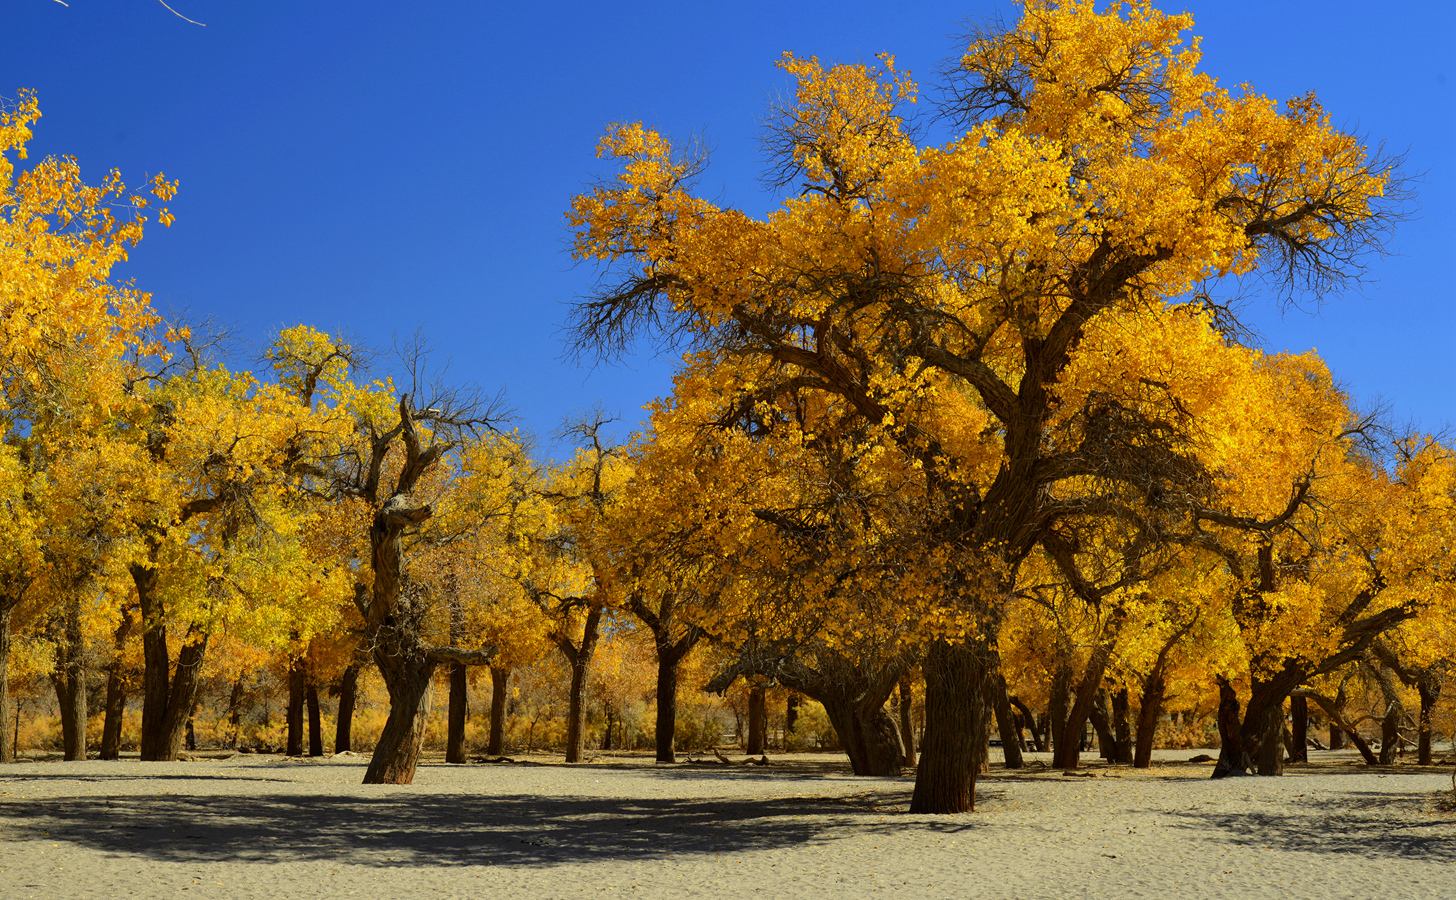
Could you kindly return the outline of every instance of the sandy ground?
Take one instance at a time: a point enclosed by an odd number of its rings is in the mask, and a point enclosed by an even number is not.
[[[1280,779],[1207,780],[1208,766],[1181,762],[1197,751],[1175,751],[1148,772],[1094,767],[1095,778],[1068,778],[1055,771],[999,772],[983,781],[978,813],[955,818],[906,815],[911,779],[854,779],[834,757],[784,757],[769,767],[657,766],[644,759],[606,758],[576,768],[548,763],[422,767],[412,787],[363,786],[361,758],[301,762],[253,756],[163,764],[34,762],[0,766],[0,897],[202,896],[791,897],[893,895],[897,897],[1456,897],[1456,813],[1440,799],[1452,786],[1446,774],[1362,771],[1332,753]]]

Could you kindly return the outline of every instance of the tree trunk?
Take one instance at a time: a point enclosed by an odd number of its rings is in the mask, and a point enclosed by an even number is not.
[[[1137,768],[1149,768],[1151,761],[1151,755],[1154,746],[1158,721],[1160,717],[1166,684],[1164,673],[1160,667],[1155,666],[1153,671],[1145,679],[1138,713],[1133,764]]]
[[[12,645],[12,605],[4,599],[0,599],[0,763],[14,762],[16,753],[15,749],[16,737],[13,722],[9,708],[11,704],[8,674],[8,666]]]
[[[1105,762],[1112,763],[1115,758],[1115,739],[1109,719],[1105,692],[1099,691],[1089,712],[1088,717],[1096,735],[1098,754]]]
[[[304,725],[304,711],[306,687],[306,676],[301,659],[293,658],[290,662],[288,674],[288,699],[286,717],[286,757],[303,757]]]
[[[1355,727],[1349,724],[1344,718],[1342,709],[1343,689],[1340,696],[1333,700],[1322,695],[1306,691],[1306,695],[1317,703],[1331,719],[1331,729],[1338,728],[1351,739],[1367,765],[1378,765],[1378,761],[1374,753]]]
[[[1328,745],[1330,750],[1343,750],[1345,743],[1345,732],[1335,721],[1331,721],[1328,726]]]
[[[468,678],[467,667],[462,663],[456,662],[450,664],[449,674],[450,678],[449,703],[447,717],[447,733],[446,762],[458,764],[466,762],[465,744],[465,733],[468,711]]]
[[[357,695],[357,682],[360,669],[358,663],[351,663],[343,672],[340,683],[334,746],[335,754],[351,750],[352,721]]]
[[[825,695],[818,697],[850,762],[853,773],[860,776],[887,777],[900,774],[904,756],[899,729],[894,719],[882,704],[874,708],[866,703],[857,703],[855,698],[841,695]]]
[[[1291,726],[1291,745],[1290,761],[1294,763],[1308,763],[1308,699],[1301,694],[1290,698]]]
[[[1219,675],[1217,679],[1220,696],[1220,701],[1216,719],[1220,738],[1220,754],[1212,775],[1214,779],[1248,774],[1251,763],[1241,741],[1240,718],[1240,703],[1232,686],[1226,678]]]
[[[56,692],[61,721],[64,759],[68,761],[82,761],[86,759],[87,700],[83,637],[80,618],[81,612],[79,595],[74,593],[67,600],[62,614],[63,620],[57,636],[56,647],[57,665],[52,680]]]
[[[795,732],[799,712],[800,700],[798,693],[792,691],[787,694],[785,705],[784,748],[787,752],[789,748],[789,736]]]
[[[243,680],[241,676],[235,679],[229,695],[228,710],[228,715],[230,731],[228,745],[232,749],[238,749],[240,737],[243,693],[244,691]]]
[[[364,784],[412,784],[419,759],[424,731],[430,707],[430,689],[435,663],[420,654],[409,655],[402,646],[380,646],[375,649],[374,656],[386,686],[390,701],[389,712],[364,777]]]
[[[1017,726],[1015,715],[1011,706],[1004,676],[997,665],[997,670],[991,677],[994,711],[1002,746],[1005,769],[1019,769],[1024,766],[1020,730]]]
[[[763,687],[755,685],[750,687],[748,713],[748,733],[745,752],[754,756],[763,754],[766,749],[767,716],[766,691]]]
[[[1417,686],[1420,699],[1420,707],[1417,726],[1417,764],[1425,766],[1432,765],[1433,712],[1440,695],[1440,681],[1432,676],[1420,680]]]
[[[667,648],[659,647],[656,692],[656,716],[654,737],[657,763],[675,763],[675,731],[677,702],[678,672],[680,657]]]
[[[1055,759],[1061,751],[1063,736],[1063,730],[1067,717],[1071,691],[1073,673],[1069,663],[1060,657],[1054,670],[1049,692],[1048,710],[1044,727],[1045,739],[1054,757],[1053,765],[1056,765]],[[1081,734],[1076,737],[1076,744],[1080,748]]]
[[[1398,702],[1387,702],[1386,709],[1381,721],[1381,744],[1378,758],[1381,765],[1391,765],[1395,763],[1400,742],[1399,737],[1399,725],[1403,714],[1403,710]]]
[[[986,738],[988,646],[954,645],[939,639],[932,644],[924,662],[925,688],[925,725],[910,812],[915,813],[960,813],[974,810],[974,791],[980,752]]]
[[[321,757],[323,753],[323,746],[321,730],[321,716],[320,703],[317,688],[311,678],[307,684],[305,695],[308,719],[308,756],[313,757]]]
[[[104,760],[114,760],[119,758],[123,723],[127,697],[127,680],[123,656],[127,640],[136,620],[132,607],[128,605],[123,607],[121,618],[114,634],[114,650],[112,659],[107,668],[104,720],[99,757]]]
[[[908,767],[916,767],[916,743],[913,719],[913,685],[909,675],[903,675],[899,681],[899,721],[903,754],[902,765]]]
[[[1129,693],[1126,688],[1120,688],[1111,697],[1112,712],[1113,752],[1112,763],[1130,765],[1133,760],[1133,751],[1130,718],[1130,702]]]
[[[1065,770],[1073,770],[1078,767],[1082,740],[1086,725],[1091,717],[1093,704],[1097,702],[1105,670],[1110,657],[1110,644],[1104,641],[1095,647],[1074,693],[1071,706],[1062,725],[1054,752],[1053,766]]]
[[[1037,718],[1025,703],[1015,696],[1008,696],[1008,700],[1017,711],[1031,736],[1031,748],[1037,752],[1045,752],[1046,744],[1042,730],[1038,727]]]
[[[168,698],[161,724],[156,759],[162,761],[176,761],[180,756],[187,726],[195,706],[207,641],[206,636],[189,636],[179,652],[176,668],[170,680]]]
[[[581,762],[584,737],[584,694],[588,664],[584,658],[572,662],[565,755],[565,762],[573,764]]]
[[[156,595],[158,574],[156,569],[142,564],[133,564],[130,569],[137,591],[143,628],[143,701],[141,731],[141,759],[146,760],[162,760],[167,758],[164,749],[166,743],[165,724],[169,696],[170,658],[160,599]]]
[[[492,689],[489,738],[486,754],[499,757],[504,751],[505,721],[508,693],[508,683],[510,671],[508,668],[491,666],[490,670]]]

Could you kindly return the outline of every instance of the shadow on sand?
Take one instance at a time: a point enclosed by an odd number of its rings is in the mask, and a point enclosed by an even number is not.
[[[1301,852],[1395,858],[1456,863],[1456,814],[1437,810],[1432,793],[1350,792],[1328,795],[1289,812],[1204,813],[1191,811],[1181,814],[1185,826],[1206,833],[1217,829],[1231,842],[1243,846]]]
[[[619,799],[590,797],[488,796],[414,793],[375,797],[284,794],[238,796],[63,797],[0,803],[0,815],[9,841],[63,841],[108,853],[136,855],[169,862],[254,861],[266,862],[329,861],[380,866],[443,866],[468,865],[540,866],[610,860],[639,860],[784,848],[829,841],[841,836],[932,825],[888,822],[879,816],[887,797],[807,798],[752,800]]]

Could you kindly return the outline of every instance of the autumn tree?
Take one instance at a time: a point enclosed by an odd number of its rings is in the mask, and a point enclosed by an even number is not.
[[[925,472],[940,545],[959,563],[936,589],[962,609],[972,625],[932,643],[926,659],[926,727],[912,808],[925,813],[969,809],[972,772],[984,731],[989,653],[1020,564],[1064,515],[1085,511],[1097,484],[1166,482],[1143,462],[1167,455],[1167,441],[1145,427],[1093,434],[1074,425],[1099,410],[1095,395],[1069,404],[1056,388],[1090,330],[1113,314],[1156,307],[1207,282],[1262,269],[1319,289],[1339,282],[1377,227],[1389,172],[1353,138],[1335,129],[1311,95],[1283,107],[1250,90],[1228,91],[1197,70],[1199,47],[1182,39],[1191,17],[1162,15],[1142,1],[1098,10],[1089,2],[1033,2],[1013,30],[976,39],[959,60],[947,108],[966,127],[963,135],[940,147],[917,147],[901,109],[916,97],[916,85],[892,64],[822,67],[817,60],[787,56],[780,65],[796,80],[795,94],[770,131],[782,184],[798,188],[777,210],[760,220],[690,194],[694,163],[674,158],[668,141],[640,125],[612,126],[599,151],[624,163],[619,180],[576,198],[571,213],[578,257],[612,263],[619,278],[578,310],[581,340],[607,348],[652,323],[773,364],[778,377],[841,399]],[[970,401],[993,464],[946,451],[952,435],[934,417],[936,393]],[[1070,486],[1085,492],[1071,508],[1063,497]]]

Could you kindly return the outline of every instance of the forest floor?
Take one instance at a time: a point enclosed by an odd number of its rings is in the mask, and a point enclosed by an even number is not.
[[[1160,751],[1152,770],[1090,765],[1091,777],[1068,777],[1037,762],[1019,773],[994,769],[981,783],[977,813],[952,817],[909,816],[910,778],[853,778],[840,756],[799,754],[772,758],[769,766],[702,764],[655,766],[649,758],[605,755],[571,768],[541,757],[503,764],[423,765],[412,786],[363,786],[364,756],[303,761],[248,755],[177,762],[24,762],[0,767],[0,897],[109,896],[482,896],[515,897],[699,896],[1094,897],[1456,897],[1456,817],[1449,773],[1432,769],[1365,770],[1350,754],[1325,752],[1281,778],[1208,779],[1210,766],[1186,761],[1200,751]]]

